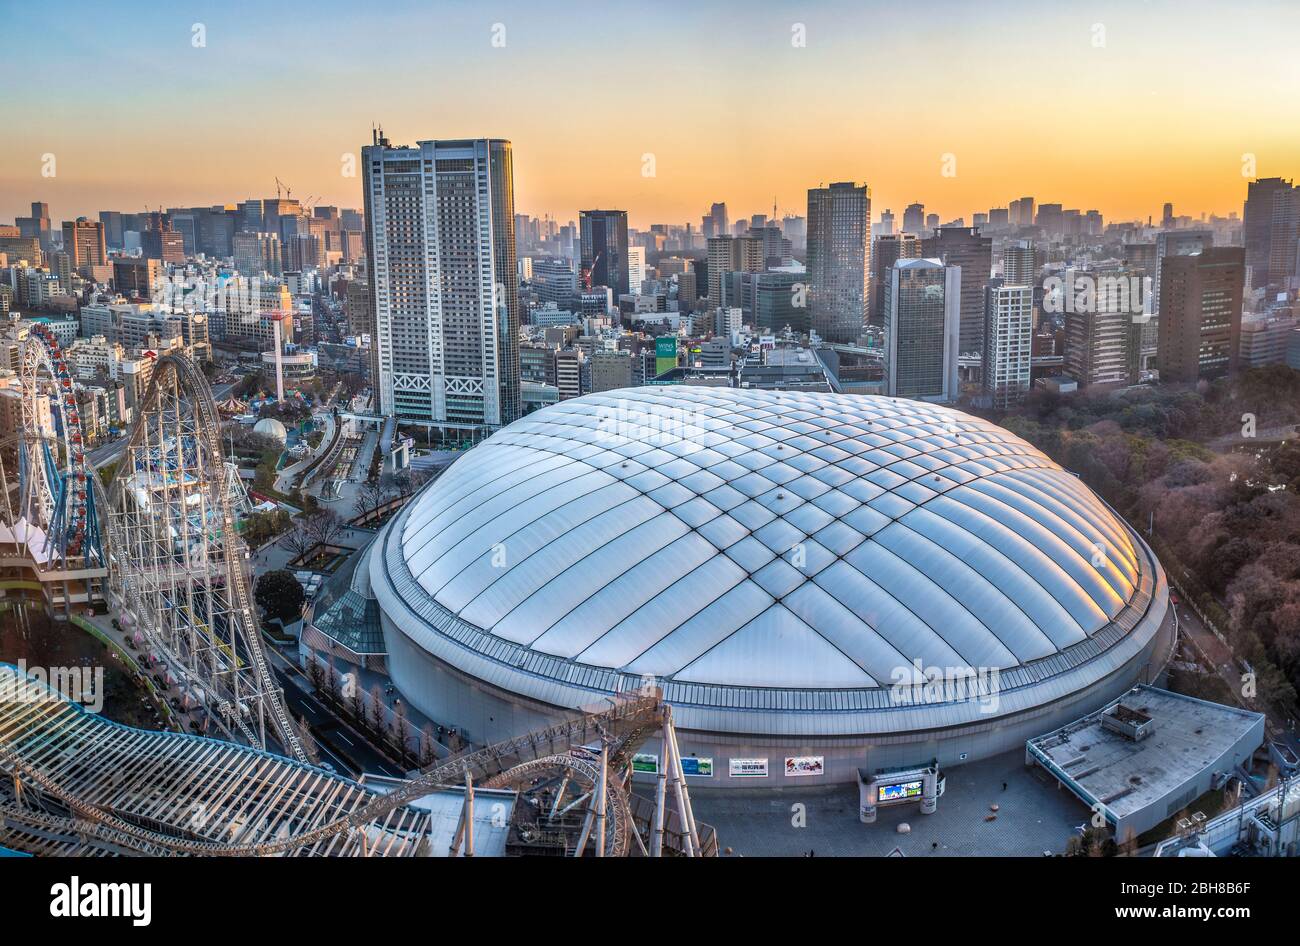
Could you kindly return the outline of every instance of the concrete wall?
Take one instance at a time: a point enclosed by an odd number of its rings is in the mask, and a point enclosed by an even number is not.
[[[682,755],[713,759],[713,777],[691,779],[693,789],[724,788],[755,788],[854,782],[859,769],[922,765],[935,758],[943,768],[1023,748],[1028,739],[1054,730],[1108,704],[1139,682],[1151,682],[1167,658],[1173,626],[1171,609],[1164,625],[1138,657],[1086,690],[1020,715],[961,728],[883,737],[847,737],[794,739],[678,730]],[[437,660],[409,639],[384,613],[381,620],[389,655],[388,666],[394,685],[425,715],[456,727],[471,741],[480,744],[501,741],[576,715],[574,711],[525,700],[471,678]],[[786,757],[821,756],[824,760],[824,775],[787,777],[783,772]],[[768,758],[768,777],[730,777],[728,759]],[[663,757],[657,740],[648,740],[641,752]],[[638,782],[652,782],[650,776],[635,776]]]

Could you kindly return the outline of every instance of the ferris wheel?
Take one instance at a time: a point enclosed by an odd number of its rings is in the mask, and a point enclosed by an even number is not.
[[[24,483],[21,515],[44,532],[44,552],[66,564],[73,559],[98,566],[104,563],[94,496],[85,449],[85,438],[69,367],[57,338],[47,326],[37,323],[31,329],[21,348],[20,373],[23,430],[28,436],[20,456],[20,474]]]

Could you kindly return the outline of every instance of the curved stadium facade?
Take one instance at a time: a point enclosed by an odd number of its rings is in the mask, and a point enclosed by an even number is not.
[[[969,761],[1008,750],[1098,708],[1160,669],[1174,634],[1164,573],[1143,540],[1075,477],[1005,429],[945,407],[892,398],[723,388],[648,387],[584,396],[540,410],[496,433],[453,465],[381,532],[369,561],[393,682],[418,709],[480,743],[506,739],[653,680],[672,704],[683,755],[701,759],[699,787],[781,785],[790,771],[816,771],[827,782],[853,779],[856,769]]]

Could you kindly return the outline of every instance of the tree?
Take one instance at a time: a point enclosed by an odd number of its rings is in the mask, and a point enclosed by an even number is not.
[[[315,547],[317,543],[306,522],[299,520],[296,526],[281,540],[283,545],[290,551],[295,559],[304,556]]]
[[[301,585],[290,571],[284,570],[273,570],[265,573],[258,578],[255,588],[254,597],[256,602],[264,611],[268,618],[277,618],[283,623],[290,623],[300,618],[305,600],[305,594]]]
[[[421,731],[420,746],[420,757],[419,759],[421,766],[427,766],[432,764],[436,759],[435,738],[432,729],[432,723],[426,723]]]
[[[347,694],[353,718],[364,725],[365,719],[364,711],[363,692],[354,676],[351,682],[350,690]]]
[[[384,500],[384,491],[377,481],[368,481],[360,486],[355,504],[355,508],[359,515],[364,515],[377,509]]]
[[[372,730],[377,734],[383,735],[384,709],[383,697],[379,685],[375,684],[370,690],[369,723]]]
[[[318,744],[305,718],[299,717],[294,720],[295,733],[302,747],[305,758],[310,764],[317,764],[321,761]]]
[[[318,658],[314,654],[308,659],[307,670],[307,675],[314,689],[319,692],[322,688],[324,683],[324,670]]]
[[[303,526],[313,545],[330,546],[345,530],[345,526],[341,518],[333,510],[321,508],[304,518]]]

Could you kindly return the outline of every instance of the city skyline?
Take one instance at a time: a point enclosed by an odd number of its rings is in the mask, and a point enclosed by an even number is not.
[[[714,201],[725,201],[734,219],[754,213],[805,214],[807,189],[839,181],[867,182],[876,214],[919,200],[946,222],[1023,197],[1101,211],[1107,220],[1158,218],[1165,200],[1186,215],[1241,213],[1243,182],[1253,177],[1294,176],[1300,145],[1275,118],[1300,86],[1300,67],[1285,58],[1249,55],[1262,19],[1280,31],[1300,24],[1300,10],[1262,1],[1232,19],[1203,4],[1098,4],[1085,15],[1007,3],[996,18],[946,2],[934,9],[952,29],[919,35],[906,12],[878,4],[825,4],[800,10],[763,2],[745,15],[673,4],[652,14],[617,11],[587,27],[586,42],[621,65],[623,80],[584,81],[582,70],[564,73],[590,49],[567,29],[578,7],[423,10],[407,3],[382,11],[290,4],[270,12],[240,2],[133,22],[129,36],[109,12],[70,2],[65,18],[16,9],[14,33],[40,39],[15,53],[17,66],[43,75],[42,107],[10,132],[11,144],[0,157],[0,218],[20,216],[32,199],[47,202],[58,220],[114,209],[214,204],[273,194],[277,175],[299,196],[341,206],[361,205],[360,177],[343,177],[345,154],[358,158],[375,123],[397,144],[430,138],[503,137],[515,143],[517,210],[567,221],[587,206],[627,208],[631,226],[698,221]],[[121,56],[96,79],[105,106],[87,110],[81,57],[122,44],[142,52]],[[1010,49],[1018,58],[1018,86],[1011,95],[998,61]],[[1144,39],[1155,31],[1169,40],[1151,49]],[[440,95],[450,79],[458,94]]]

